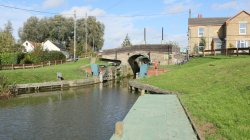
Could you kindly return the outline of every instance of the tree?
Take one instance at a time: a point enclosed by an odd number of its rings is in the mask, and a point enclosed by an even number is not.
[[[13,52],[14,50],[15,40],[12,34],[13,29],[12,26],[11,22],[9,21],[8,20],[7,25],[6,23],[3,31],[0,31],[0,53],[7,52]]]
[[[206,47],[206,41],[204,37],[201,37],[200,40],[199,47],[199,51],[204,51]]]
[[[12,24],[9,20],[5,25],[4,32],[8,33],[12,35],[13,29]]]
[[[39,41],[38,37],[39,39],[39,34],[38,29],[40,28],[38,24],[39,20],[37,17],[31,16],[33,17],[31,17],[24,23],[23,28],[20,28],[19,31],[19,36],[22,42],[25,42],[23,41],[27,40],[35,42],[38,42]]]
[[[130,39],[128,35],[129,34],[127,34],[122,44],[122,48],[131,47],[132,45],[130,41]]]
[[[72,18],[68,18],[58,15],[54,16],[54,17],[38,19],[37,17],[30,17],[24,24],[22,28],[20,28],[19,32],[19,36],[22,42],[28,40],[36,42],[41,43],[49,39],[50,40],[54,42],[62,45],[68,50],[73,50],[74,32],[74,19]],[[103,35],[104,37],[104,26],[101,22],[97,21],[95,17],[88,17],[87,22],[87,49],[91,51],[94,47],[96,50],[100,50],[103,46],[104,40]],[[85,51],[86,33],[86,19],[82,18],[76,21],[77,25],[76,26],[76,39],[77,55],[79,55]]]

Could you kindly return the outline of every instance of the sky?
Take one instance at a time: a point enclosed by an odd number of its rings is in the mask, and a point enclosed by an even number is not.
[[[191,16],[196,18],[198,14],[202,14],[205,17],[231,17],[243,10],[250,12],[250,0],[34,0],[30,1],[26,0],[0,0],[0,28],[3,28],[7,21],[11,21],[14,29],[13,33],[16,39],[18,39],[18,29],[23,26],[23,23],[31,16],[36,16],[40,18],[45,17],[51,17],[56,14],[60,14],[64,16],[72,16],[74,10],[76,10],[77,18],[83,18],[86,14],[90,16],[94,16],[105,25],[105,33],[104,38],[105,40],[103,49],[107,49],[120,47],[127,34],[128,34],[132,44],[140,44],[144,43],[144,28],[146,28],[146,39],[148,44],[157,44],[169,42],[176,42],[183,48],[187,47],[187,35],[189,11],[191,8]],[[33,10],[43,11],[49,13],[39,13],[14,9],[3,7],[3,5]],[[164,30],[164,39],[162,43],[161,39],[161,33],[162,27]]]

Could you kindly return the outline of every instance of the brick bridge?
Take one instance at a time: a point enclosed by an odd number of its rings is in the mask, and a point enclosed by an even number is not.
[[[162,44],[153,45],[147,44],[149,45],[134,45],[131,47],[123,48],[119,48],[103,50],[102,54],[101,52],[102,58],[113,59],[121,60],[122,61],[122,65],[124,65],[128,64],[129,57],[130,58],[135,57],[135,60],[137,57],[135,56],[143,56],[148,58],[153,61],[155,60],[159,62],[161,63],[159,64],[170,64],[174,63],[174,56],[180,52],[180,48],[175,46],[169,45],[160,45]]]
[[[134,45],[130,47],[123,48],[119,48],[103,50],[100,55],[103,57],[101,58],[112,59],[121,60],[121,64],[124,65],[130,65],[132,68],[134,74],[137,72],[139,67],[140,63],[147,63],[150,61],[156,61],[160,63],[161,65],[172,64],[176,63],[177,59],[175,56],[180,53],[180,48],[172,45],[160,44],[150,44],[146,45]]]

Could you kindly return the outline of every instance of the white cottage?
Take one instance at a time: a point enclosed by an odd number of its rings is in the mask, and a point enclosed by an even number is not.
[[[23,52],[32,52],[34,50],[35,46],[36,45],[32,42],[30,41],[26,41],[21,45],[25,47],[24,48]]]
[[[46,41],[46,42],[42,44],[43,48],[43,50],[54,51],[61,51],[61,47],[60,49],[59,46],[56,45],[49,40]]]
[[[66,57],[67,58],[69,58],[69,53],[66,49],[61,46],[63,45],[53,43],[49,40],[47,40],[47,41],[41,44],[42,43],[35,43],[30,41],[26,41],[21,45],[23,45],[25,49],[24,52],[31,52],[35,49],[34,48],[41,45],[43,50],[46,51],[44,50],[51,51],[59,51],[63,53]]]

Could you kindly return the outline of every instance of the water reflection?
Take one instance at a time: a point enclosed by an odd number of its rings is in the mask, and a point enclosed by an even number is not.
[[[115,122],[123,120],[123,119],[136,100],[139,95],[128,93],[127,86],[127,81],[121,83],[111,82],[105,83],[102,85],[87,86],[82,88],[77,88],[66,91],[60,91],[51,96],[44,96],[20,99],[16,99],[7,103],[0,103],[0,139],[67,139],[80,139],[103,140],[110,138],[114,130]],[[44,95],[52,93],[41,93]]]

